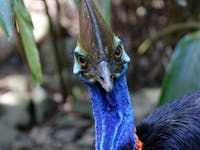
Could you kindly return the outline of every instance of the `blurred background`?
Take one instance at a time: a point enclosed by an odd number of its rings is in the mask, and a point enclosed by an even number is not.
[[[31,16],[34,28],[33,32],[36,44],[38,49],[42,71],[42,81],[40,86],[33,81],[27,63],[27,59],[23,50],[23,44],[19,37],[18,27],[15,26],[15,36],[8,39],[0,28],[0,136],[0,150],[88,150],[94,142],[94,123],[89,99],[86,87],[72,74],[73,60],[73,51],[76,45],[77,37],[79,32],[78,9],[78,0],[24,0],[24,3]],[[173,54],[181,48],[181,43],[177,48],[176,46],[179,40],[188,33],[193,32],[200,28],[199,20],[200,16],[199,10],[200,6],[200,1],[196,0],[109,0],[94,0],[100,11],[117,36],[123,41],[127,52],[132,59],[127,75],[129,88],[133,101],[136,125],[148,114],[156,108],[158,104],[164,103],[160,95],[164,90],[162,87],[163,81],[166,76],[167,69]],[[192,88],[182,92],[186,93],[200,87],[200,83],[194,81],[200,81],[196,77],[200,76],[200,69],[197,65],[200,58],[200,38],[199,33],[187,36],[197,38],[196,43],[192,42],[192,46],[196,47],[195,60],[197,60],[193,68],[196,72],[192,74],[197,76],[188,76],[188,80],[193,78]],[[189,54],[182,52],[184,59]],[[186,64],[183,64],[186,70],[190,70]],[[183,47],[191,48],[191,46],[185,45]],[[177,63],[175,57],[173,63]],[[169,83],[168,79],[165,83],[165,85]],[[173,91],[179,90],[174,87]],[[194,60],[190,59],[187,62]]]

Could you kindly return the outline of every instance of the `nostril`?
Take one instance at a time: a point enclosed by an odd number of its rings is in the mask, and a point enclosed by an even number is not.
[[[110,78],[113,79],[114,79],[114,75],[111,75]]]
[[[104,78],[100,76],[99,77],[103,82],[104,80]]]

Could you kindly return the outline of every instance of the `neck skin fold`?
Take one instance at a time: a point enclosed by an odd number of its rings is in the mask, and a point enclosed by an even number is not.
[[[96,150],[118,150],[122,149],[125,145],[130,145],[130,147],[134,147],[135,143],[134,134],[135,131],[134,120],[132,105],[128,90],[126,78],[125,73],[124,74],[114,82],[114,83],[112,92],[108,93],[99,85],[97,84],[92,84],[88,85],[88,88],[92,105],[95,122],[96,146]]]

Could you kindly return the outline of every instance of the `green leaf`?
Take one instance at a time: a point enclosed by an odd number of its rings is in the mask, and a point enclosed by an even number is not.
[[[41,81],[41,76],[42,76],[40,63],[38,51],[37,47],[34,40],[33,33],[33,27],[32,23],[31,18],[23,3],[23,1],[19,0],[15,0],[15,4],[14,6],[17,22],[20,34],[24,48],[25,52],[29,67],[31,71],[35,84],[39,84]]]
[[[13,23],[14,18],[13,15],[14,17],[13,12],[13,0],[0,0],[0,25],[3,31],[6,35],[6,36],[11,37],[13,34]]]
[[[79,0],[74,0],[74,3],[77,9],[78,9]]]
[[[0,15],[0,26],[5,34],[6,34],[7,37],[9,37],[7,29],[5,23],[2,18],[1,13]]]
[[[200,31],[193,33],[187,35],[180,40],[172,56],[171,60],[169,64],[167,73],[163,83],[161,96],[160,99],[160,104],[163,104],[181,96],[187,93],[189,93],[200,88]]]
[[[29,23],[29,26],[33,28],[32,20],[30,15],[26,8],[25,8],[24,4],[22,0],[15,0],[15,3],[18,4],[14,6],[18,8],[16,9],[20,10],[18,11],[23,19],[25,20],[28,25]]]
[[[94,0],[94,2],[96,5],[98,9],[101,13],[101,14],[107,23],[110,24],[111,22],[111,0]],[[74,2],[77,8],[78,8],[78,6],[79,0],[74,0]]]
[[[111,0],[97,0],[93,1],[96,2],[99,9],[99,10],[107,23],[110,24],[111,20]]]
[[[176,0],[179,5],[184,7],[187,6],[187,0]]]

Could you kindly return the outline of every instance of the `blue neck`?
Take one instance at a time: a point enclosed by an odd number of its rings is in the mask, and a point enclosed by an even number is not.
[[[134,119],[132,106],[127,85],[125,73],[121,77],[114,82],[113,89],[111,93],[106,93],[106,91],[102,89],[100,85],[96,84],[90,85],[88,85],[89,92],[92,104],[94,117],[95,121],[96,141],[96,150],[119,150],[123,147],[128,144],[133,147],[134,147],[135,144],[134,133],[135,128],[134,123]]]

